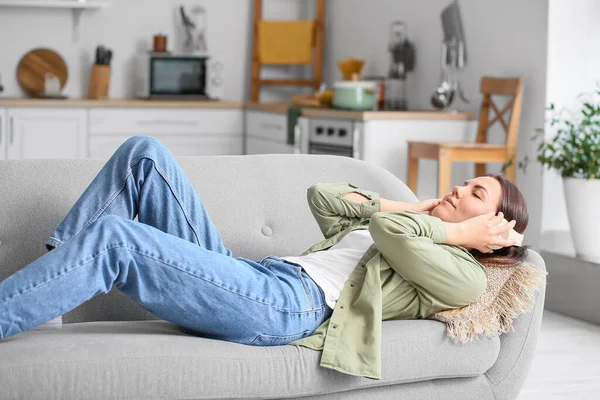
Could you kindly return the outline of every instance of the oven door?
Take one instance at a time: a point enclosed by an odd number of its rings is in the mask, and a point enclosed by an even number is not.
[[[350,157],[353,157],[353,152],[351,147],[343,146],[328,145],[320,143],[309,142],[308,153],[311,154],[334,155]]]

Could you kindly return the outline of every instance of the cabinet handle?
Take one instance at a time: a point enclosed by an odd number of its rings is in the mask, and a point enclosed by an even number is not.
[[[361,133],[359,128],[355,128],[353,132],[352,145],[353,158],[359,159],[361,158],[360,147],[360,137]]]
[[[297,123],[294,128],[294,154],[301,154],[301,150],[302,130],[299,123]]]
[[[198,121],[186,121],[164,120],[142,120],[137,122],[139,126],[140,125],[181,125],[194,126],[198,125]]]
[[[13,143],[14,137],[14,117],[10,117],[9,121],[10,139],[10,145],[14,144]]]

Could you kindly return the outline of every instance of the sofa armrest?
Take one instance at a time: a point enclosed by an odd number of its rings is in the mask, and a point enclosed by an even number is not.
[[[500,335],[501,346],[497,361],[485,374],[494,393],[496,400],[507,399],[516,399],[527,377],[533,358],[541,325],[545,296],[545,285],[536,293],[534,310],[519,316],[514,321],[514,332],[507,333]],[[538,253],[530,249],[526,261],[546,271],[544,260]]]

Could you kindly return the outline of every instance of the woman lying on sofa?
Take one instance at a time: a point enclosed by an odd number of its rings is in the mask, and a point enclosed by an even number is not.
[[[322,350],[321,365],[350,374],[379,379],[381,320],[425,318],[437,311],[463,307],[475,301],[486,290],[485,264],[492,260],[510,266],[523,260],[525,249],[508,236],[511,229],[523,233],[529,221],[525,201],[517,188],[501,176],[484,176],[469,180],[443,198],[410,204],[380,198],[378,194],[349,183],[317,184],[308,189],[308,204],[325,238],[299,256],[270,256],[258,261],[232,256],[232,251],[225,247],[202,202],[172,154],[162,142],[150,136],[135,136],[122,143],[46,241],[48,252],[0,283],[0,338],[6,338],[35,327],[60,316],[101,293],[108,293],[113,286],[136,300],[145,309],[195,335],[245,344],[264,346],[291,344]],[[511,222],[500,227],[503,217]]]

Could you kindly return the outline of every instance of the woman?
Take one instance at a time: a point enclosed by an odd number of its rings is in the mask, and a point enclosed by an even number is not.
[[[273,256],[257,261],[234,256],[224,245],[196,192],[171,153],[159,140],[148,136],[135,136],[124,142],[107,162],[46,242],[48,252],[0,283],[0,338],[5,338],[30,329],[58,317],[99,294],[109,292],[113,285],[158,317],[172,322],[202,336],[252,345],[280,345],[307,336],[332,315],[335,304],[327,305],[325,292],[298,263]],[[514,259],[521,258],[520,249],[509,247],[515,242],[498,237],[515,226],[521,233],[527,224],[526,211],[512,209],[513,196],[521,198],[516,187],[499,177],[481,177],[455,189],[443,199],[411,204],[381,199],[381,211],[431,211],[432,219],[447,221],[447,243],[467,246],[481,261],[492,254]],[[345,195],[343,202],[361,208],[372,192],[357,190]],[[503,215],[489,219],[501,210],[508,219],[518,218],[502,228],[495,227]],[[487,245],[509,246],[493,254]],[[354,256],[341,255],[348,262]]]

